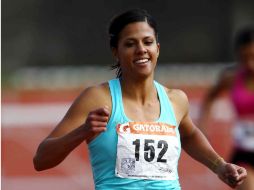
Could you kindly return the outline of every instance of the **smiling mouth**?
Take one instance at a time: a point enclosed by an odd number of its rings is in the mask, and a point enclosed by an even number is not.
[[[139,59],[134,61],[135,64],[144,64],[148,62],[149,61],[151,60],[147,58],[143,58],[145,59]]]

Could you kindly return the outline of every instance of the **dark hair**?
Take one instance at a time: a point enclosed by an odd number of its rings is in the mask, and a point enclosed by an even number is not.
[[[125,26],[131,23],[138,22],[147,22],[154,30],[156,39],[158,42],[158,33],[156,21],[154,19],[146,10],[140,9],[132,9],[118,15],[111,20],[108,32],[109,34],[110,47],[113,48],[117,48],[119,37],[120,32],[122,31]],[[110,68],[113,69],[117,69],[116,71],[117,77],[121,77],[122,72],[120,67],[120,63],[116,63]]]
[[[238,49],[245,45],[250,44],[248,43],[254,42],[254,27],[247,27],[249,28],[245,28],[237,32],[235,39],[235,43],[234,45],[235,51],[236,51],[240,50]]]

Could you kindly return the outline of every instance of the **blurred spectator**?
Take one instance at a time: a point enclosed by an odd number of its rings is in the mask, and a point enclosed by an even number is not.
[[[227,68],[222,72],[216,84],[211,88],[202,105],[200,121],[200,128],[205,134],[208,121],[209,121],[211,107],[217,98],[225,91],[229,93],[233,105],[235,109],[236,119],[233,129],[233,139],[234,145],[233,149],[232,162],[244,166],[248,172],[247,180],[238,188],[241,190],[254,190],[254,28],[252,27],[243,29],[237,33],[235,40],[235,52],[238,64],[235,67]]]

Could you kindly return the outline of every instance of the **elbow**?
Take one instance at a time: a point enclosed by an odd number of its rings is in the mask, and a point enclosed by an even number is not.
[[[40,171],[45,170],[43,166],[43,155],[41,151],[42,145],[44,143],[41,143],[38,148],[36,153],[35,154],[33,158],[33,164],[34,168],[36,171]]]
[[[39,146],[33,158],[33,165],[35,170],[38,171],[42,171],[48,169],[47,164],[47,158],[46,154],[47,155],[45,151],[45,142],[43,141]]]
[[[43,169],[38,162],[38,158],[37,160],[36,155],[33,159],[33,165],[35,170],[38,171],[42,171]]]
[[[50,159],[47,157],[42,157],[38,155],[38,153],[34,156],[33,161],[33,165],[35,170],[37,171],[41,171],[49,169],[54,167],[58,165],[61,161],[62,160],[58,161],[60,160],[54,160]]]
[[[49,169],[54,167],[61,163],[65,156],[62,156],[61,152],[54,150],[57,148],[51,147],[50,148],[50,144],[45,141],[40,144],[36,153],[33,159],[33,165],[35,170],[37,171],[41,171]]]
[[[33,165],[35,170],[38,171],[42,171],[46,169],[47,168],[44,168],[42,164],[41,164],[37,155],[35,155],[33,159]]]
[[[35,170],[39,172],[45,170],[49,169],[53,167],[55,166],[53,164],[53,166],[45,162],[44,162],[38,158],[37,157],[36,155],[33,159],[33,165]]]

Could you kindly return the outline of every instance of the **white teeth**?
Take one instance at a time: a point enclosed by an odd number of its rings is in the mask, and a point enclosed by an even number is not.
[[[148,59],[139,59],[141,60],[136,60],[135,63],[138,64],[144,63],[148,61]]]

